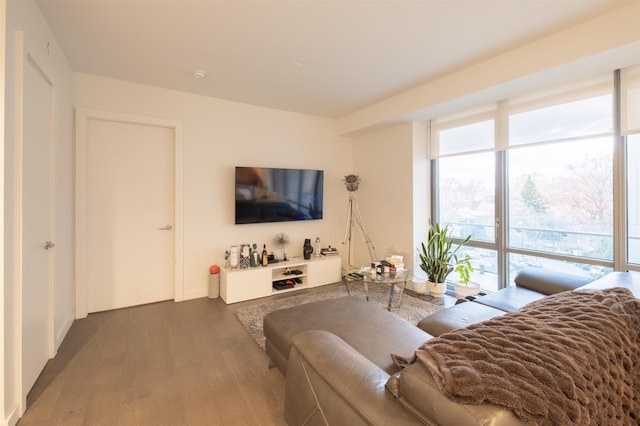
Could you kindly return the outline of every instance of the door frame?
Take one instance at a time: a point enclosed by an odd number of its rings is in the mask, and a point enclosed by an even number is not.
[[[87,253],[88,223],[87,201],[88,197],[88,180],[87,147],[89,140],[89,120],[99,120],[130,124],[143,125],[168,128],[174,131],[174,276],[174,298],[175,302],[184,300],[184,263],[183,258],[184,248],[183,237],[184,233],[183,218],[183,121],[86,108],[76,108],[76,150],[75,175],[75,319],[85,318],[88,314],[88,257]]]

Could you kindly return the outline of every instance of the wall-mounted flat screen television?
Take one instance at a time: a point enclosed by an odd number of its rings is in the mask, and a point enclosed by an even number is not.
[[[290,169],[255,167],[235,167],[235,223],[239,224],[290,221],[312,220],[323,219],[323,184],[324,170]]]

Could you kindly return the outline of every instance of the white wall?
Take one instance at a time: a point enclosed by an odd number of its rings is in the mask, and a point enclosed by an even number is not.
[[[347,193],[341,180],[351,172],[353,156],[351,139],[336,137],[336,122],[332,120],[232,102],[78,73],[74,77],[75,106],[124,113],[160,117],[182,121],[184,130],[184,284],[186,299],[207,296],[210,264],[224,265],[224,251],[232,245],[246,243],[266,244],[273,249],[273,240],[276,234],[283,232],[290,236],[289,256],[302,256],[302,245],[305,238],[320,238],[323,245],[340,246],[347,205]],[[317,221],[264,224],[234,225],[234,169],[236,165],[294,168],[323,169],[325,173],[324,191],[324,219]]]
[[[428,199],[429,191],[426,124],[422,123],[407,122],[355,138],[355,150],[354,169],[361,179],[359,190],[353,194],[357,199],[365,229],[371,239],[378,258],[384,257],[386,251],[403,252],[407,266],[415,266],[416,243],[424,239],[428,223]],[[368,264],[370,258],[364,239],[355,230],[353,236],[356,241],[352,264],[357,265]]]
[[[25,58],[16,58],[16,31],[23,31],[25,51],[32,55],[55,86],[55,111],[56,117],[55,130],[55,205],[53,233],[55,245],[54,276],[55,284],[53,300],[54,333],[55,337],[54,350],[58,348],[73,320],[73,281],[72,210],[73,204],[72,171],[72,76],[70,67],[64,54],[58,46],[37,5],[31,0],[12,0],[7,3],[6,60],[4,132],[5,143],[4,196],[4,224],[5,228],[4,249],[4,344],[4,411],[0,420],[14,425],[23,410],[18,389],[20,373],[19,332],[20,328],[19,271],[14,250],[17,235],[20,231],[13,213],[16,206],[15,197],[19,190],[15,174],[16,114],[15,106],[16,62]],[[23,261],[28,264],[28,258]]]
[[[5,290],[0,291],[0,384],[0,422],[6,424],[8,419],[5,400],[7,382],[5,378],[6,363],[5,362],[6,356],[5,351],[12,346],[7,342],[5,337],[7,334],[5,328],[6,321],[4,313],[5,299]],[[0,140],[3,148],[5,144],[4,130],[5,110],[5,51],[6,33],[6,0],[0,0],[0,109]],[[4,198],[4,148],[0,153],[0,204],[2,207],[2,222],[0,222],[0,235],[4,242],[4,220],[6,212]],[[4,259],[5,255],[5,249],[4,245],[0,247],[0,277],[2,277],[2,289],[5,288],[5,281],[4,277],[5,265]]]

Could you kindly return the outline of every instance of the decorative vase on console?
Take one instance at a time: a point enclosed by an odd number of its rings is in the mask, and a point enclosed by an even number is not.
[[[310,239],[305,239],[304,245],[303,248],[303,252],[304,258],[305,260],[309,260],[311,257],[311,255],[313,252],[314,251],[310,241]]]

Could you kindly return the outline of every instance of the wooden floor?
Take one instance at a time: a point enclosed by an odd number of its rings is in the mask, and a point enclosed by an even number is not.
[[[75,321],[54,359],[50,360],[28,397],[28,408],[18,425],[172,425],[286,425],[283,416],[284,378],[277,369],[268,369],[268,358],[243,328],[233,311],[249,303],[227,305],[220,299],[203,298],[177,303],[171,301],[88,315],[86,319]]]

